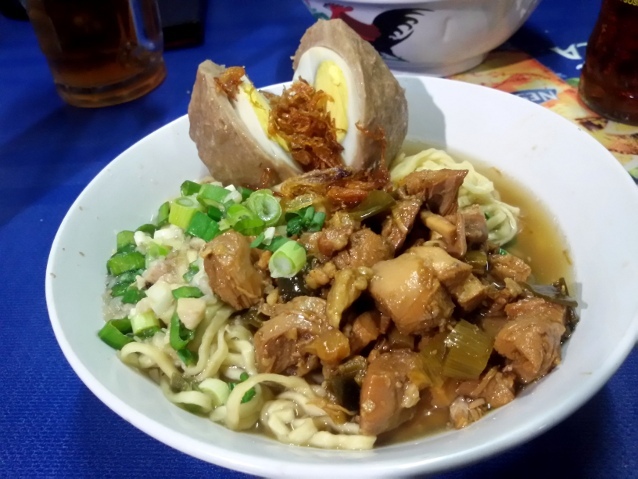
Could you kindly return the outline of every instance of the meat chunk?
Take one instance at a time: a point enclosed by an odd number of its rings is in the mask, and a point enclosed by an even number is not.
[[[467,243],[471,245],[483,244],[488,238],[488,229],[485,216],[478,205],[472,205],[462,209],[460,213],[461,213],[464,219],[465,227],[465,234]]]
[[[374,310],[361,313],[353,322],[349,338],[351,351],[356,354],[358,353],[369,344],[377,339],[381,333],[380,328],[381,316],[379,312]]]
[[[430,211],[443,216],[456,213],[458,206],[458,193],[464,179],[467,174],[467,170],[463,170],[441,169],[442,170],[422,170],[411,173],[404,178],[401,184],[405,192],[409,196],[418,196],[424,199],[426,205]]]
[[[542,298],[536,297],[529,297],[507,305],[504,308],[509,320],[515,320],[527,317],[542,317],[548,320],[559,324],[564,325],[566,320],[567,308],[562,305],[548,301]]]
[[[449,408],[450,420],[453,426],[457,429],[463,428],[483,417],[486,411],[486,401],[483,399],[474,399],[474,400],[462,397],[457,397],[452,403]]]
[[[456,392],[461,395],[475,399],[479,398],[483,398],[491,408],[496,408],[511,402],[515,397],[515,375],[509,371],[504,373],[493,367],[485,373],[480,380],[463,381],[457,388]]]
[[[518,283],[510,278],[504,278],[504,287],[498,289],[493,285],[489,286],[487,290],[487,295],[491,302],[488,309],[485,314],[489,316],[502,314],[506,305],[512,302],[523,294],[523,289]]]
[[[447,287],[451,287],[459,285],[471,274],[472,268],[470,265],[451,256],[442,248],[435,246],[424,245],[411,248],[405,253],[414,254],[421,258],[425,263],[429,267],[434,271],[438,279]]]
[[[325,314],[326,308],[326,301],[320,298],[304,296],[299,296],[287,303],[275,305],[269,313],[273,314],[269,320],[265,321],[254,337],[255,352],[258,370],[264,373],[281,373],[302,376],[319,366],[319,358],[306,348],[324,333],[330,330]]]
[[[428,382],[418,354],[407,350],[398,350],[378,355],[369,365],[363,381],[361,389],[360,420],[361,432],[368,435],[376,435],[394,428],[412,417],[414,413],[414,407],[420,399],[420,391],[426,387]]]
[[[399,331],[404,334],[422,333],[442,326],[452,313],[454,306],[447,292],[436,277],[434,271],[426,265],[420,257],[414,254],[403,254],[396,258],[378,263],[373,268],[374,275],[370,283],[369,290],[381,312],[390,316]]]
[[[215,238],[205,246],[202,252],[205,270],[208,276],[211,290],[225,302],[238,310],[247,308],[258,303],[262,297],[264,288],[262,273],[253,266],[251,259],[251,251],[249,239],[231,229]]]
[[[488,287],[481,282],[477,277],[471,274],[459,284],[450,288],[449,291],[456,302],[460,306],[467,312],[472,311],[480,306],[487,297]]]
[[[523,282],[527,280],[531,273],[531,267],[520,258],[511,254],[493,254],[489,256],[489,267],[492,274],[500,279],[509,278],[519,282]]]
[[[366,227],[353,233],[350,237],[347,249],[341,251],[334,257],[333,261],[338,269],[366,267],[371,267],[378,262],[392,257],[392,251],[384,239]]]
[[[414,197],[397,201],[391,210],[390,214],[383,222],[381,235],[390,247],[393,253],[400,249],[412,229],[415,220],[422,206],[423,200],[419,198]]]
[[[301,242],[307,250],[309,254],[325,260],[330,258],[336,253],[346,248],[352,234],[359,228],[359,224],[354,220],[345,212],[341,211],[337,211],[328,221],[323,229],[319,232],[308,234],[303,234],[300,239]]]
[[[509,365],[523,383],[529,383],[545,375],[560,362],[561,356],[560,346],[565,327],[562,321],[565,314],[565,308],[559,305],[555,305],[539,298],[529,298],[506,306],[505,310],[510,320],[496,335],[494,345],[495,351],[509,359]]]

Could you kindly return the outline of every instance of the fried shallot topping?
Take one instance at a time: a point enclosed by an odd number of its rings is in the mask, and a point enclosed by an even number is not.
[[[225,93],[229,100],[234,100],[239,90],[239,87],[245,74],[245,69],[242,67],[235,66],[227,68],[222,74],[215,78],[215,81],[218,91]]]
[[[304,80],[295,82],[278,97],[271,98],[271,112],[269,122],[269,134],[274,137],[278,135],[288,144],[292,158],[306,171],[343,166],[343,161],[341,155],[343,148],[337,140],[337,130],[334,121],[327,110],[327,103],[331,98],[328,94],[320,90],[316,90]]]
[[[332,168],[310,171],[301,175],[285,180],[280,186],[279,193],[285,198],[293,198],[305,193],[312,192],[330,199],[336,208],[351,208],[358,205],[366,199],[370,191],[377,190],[386,190],[391,188],[390,179],[387,169],[383,166],[372,170],[366,170],[355,172],[347,168]]]

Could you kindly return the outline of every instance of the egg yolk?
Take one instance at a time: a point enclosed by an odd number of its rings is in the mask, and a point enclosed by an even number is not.
[[[268,126],[269,124],[270,106],[268,101],[262,93],[257,90],[251,82],[245,81],[241,84],[241,88],[247,96],[249,100],[261,127],[266,136],[277,142],[285,151],[289,151],[289,148],[286,142],[278,135],[274,136],[270,135]]]
[[[314,81],[314,86],[316,90],[322,90],[328,94],[333,99],[327,103],[327,110],[335,122],[337,130],[337,141],[342,142],[347,133],[348,125],[347,109],[348,97],[348,91],[345,77],[343,71],[333,61],[323,61],[319,66],[316,73]]]

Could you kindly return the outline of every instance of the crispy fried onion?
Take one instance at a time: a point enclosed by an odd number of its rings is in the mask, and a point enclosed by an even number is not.
[[[269,120],[269,133],[272,137],[279,135],[288,145],[292,157],[305,171],[342,166],[343,162],[341,155],[343,148],[336,139],[337,130],[334,121],[328,112],[326,106],[331,97],[326,93],[320,90],[316,90],[304,80],[299,80],[284,90],[281,96],[271,98],[271,112]]]
[[[351,208],[358,205],[367,198],[369,192],[374,190],[391,188],[388,171],[384,166],[371,170],[355,172],[347,168],[332,168],[310,171],[298,176],[287,179],[279,186],[279,193],[285,198],[294,198],[310,192],[327,198],[338,208]]]
[[[214,79],[218,91],[223,93],[227,96],[229,100],[234,100],[239,90],[239,87],[245,74],[245,69],[242,67],[234,66],[228,68],[217,77]]]

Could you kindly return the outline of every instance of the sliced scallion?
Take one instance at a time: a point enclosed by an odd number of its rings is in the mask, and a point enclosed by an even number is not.
[[[207,209],[207,215],[214,221],[220,221],[223,217],[224,215],[222,211],[218,208],[214,206],[209,206]]]
[[[183,196],[176,199],[171,202],[169,215],[168,218],[169,223],[179,227],[184,230],[187,228],[193,216],[199,209],[197,202],[190,197]]]
[[[182,197],[183,196],[190,196],[199,193],[201,186],[200,184],[189,180],[187,180],[182,183],[180,189]]]
[[[197,353],[195,353],[186,348],[184,348],[177,351],[177,355],[183,363],[187,366],[192,366],[196,364],[198,358]]]
[[[169,202],[165,202],[159,207],[158,211],[157,220],[156,220],[158,228],[160,228],[168,224],[168,219],[170,211],[170,204]]]
[[[146,297],[146,293],[138,288],[131,286],[125,290],[123,294],[121,299],[122,303],[129,304],[135,304],[145,297]]]
[[[266,226],[271,226],[276,225],[282,215],[282,209],[279,201],[270,190],[260,190],[253,192],[245,202],[246,206],[262,220]]]
[[[128,271],[141,269],[145,267],[145,259],[144,255],[136,251],[132,251],[128,252],[116,253],[107,261],[107,271],[113,276],[117,276]]]
[[[287,241],[276,250],[272,255],[269,261],[269,270],[273,278],[283,277],[290,278],[299,272],[304,266],[306,262],[306,251],[303,246],[295,241]]]
[[[176,313],[174,313],[170,321],[169,334],[169,339],[171,347],[175,350],[178,351],[185,348],[195,335],[195,331],[186,328],[181,321]]]
[[[125,334],[122,330],[120,330],[117,323],[113,322],[122,320],[110,320],[100,330],[98,333],[99,338],[114,349],[120,350],[125,345],[133,341],[133,339]]]
[[[214,206],[223,205],[228,196],[230,192],[226,189],[220,186],[211,184],[203,184],[200,189],[197,195],[197,200],[202,204],[208,206]]]
[[[127,246],[131,245],[135,246],[134,236],[134,232],[129,230],[124,230],[119,232],[118,232],[116,237],[117,251],[122,252]]]
[[[189,282],[193,279],[193,278],[199,271],[199,266],[194,262],[189,264],[188,270],[186,272],[183,276],[184,281]]]
[[[137,313],[130,316],[130,322],[133,334],[142,336],[150,330],[152,329],[155,332],[159,330],[160,325],[159,320],[155,314],[153,310],[148,310],[143,312]]]
[[[145,233],[152,237],[157,229],[157,226],[153,224],[148,223],[142,225],[136,229],[136,231],[140,231]]]
[[[210,218],[207,214],[197,211],[193,216],[188,226],[185,231],[189,234],[200,238],[209,241],[219,234],[220,232],[218,224]]]
[[[172,290],[172,294],[175,299],[186,298],[198,298],[203,296],[203,292],[199,288],[192,286],[183,286]]]

